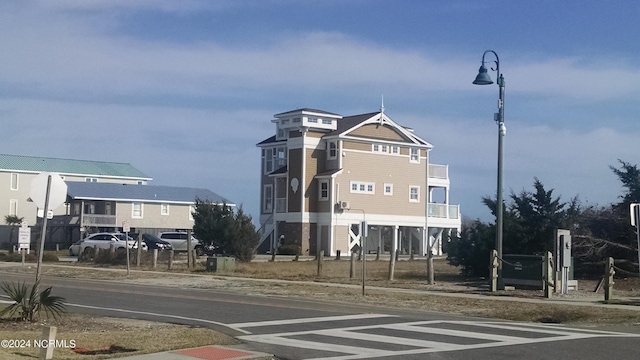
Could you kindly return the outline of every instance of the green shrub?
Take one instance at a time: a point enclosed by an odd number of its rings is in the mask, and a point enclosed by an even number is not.
[[[97,264],[122,265],[126,265],[126,250],[122,248],[123,249],[118,249],[113,253],[107,249],[99,249],[98,253],[94,256],[94,262]]]
[[[44,252],[43,255],[43,262],[58,262],[59,260],[58,256],[55,255],[55,254]]]
[[[95,256],[95,251],[94,249],[90,247],[86,247],[79,255],[78,257],[78,261],[83,262],[88,262],[92,261]]]
[[[51,295],[52,287],[39,291],[39,282],[36,282],[29,290],[25,282],[19,283],[3,283],[0,287],[5,293],[14,303],[6,307],[0,312],[0,316],[8,315],[16,320],[33,322],[38,320],[38,315],[43,315],[47,318],[51,317],[55,319],[59,317],[66,312],[65,298]]]
[[[21,253],[17,252],[13,252],[15,253],[7,254],[5,256],[4,261],[9,262],[22,262],[22,257]],[[35,254],[34,253],[30,253],[25,255],[25,262],[37,262],[37,258]]]

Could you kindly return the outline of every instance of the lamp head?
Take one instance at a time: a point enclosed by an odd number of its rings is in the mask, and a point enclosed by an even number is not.
[[[486,68],[483,63],[479,69],[479,72],[476,78],[473,82],[473,84],[478,85],[488,85],[493,84],[493,82],[487,72]]]

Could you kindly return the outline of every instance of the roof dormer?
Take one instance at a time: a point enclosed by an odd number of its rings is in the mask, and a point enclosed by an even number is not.
[[[338,121],[343,116],[319,110],[304,108],[274,115],[275,119],[271,121],[276,124],[277,132],[277,139],[284,139],[289,130],[294,129],[299,129],[304,128],[312,130],[318,130],[320,129],[330,131],[336,130],[338,126]]]

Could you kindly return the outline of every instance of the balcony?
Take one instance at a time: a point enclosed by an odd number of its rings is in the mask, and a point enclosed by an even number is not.
[[[105,227],[112,226],[117,226],[116,215],[110,215],[88,214],[84,214],[82,217],[81,226],[101,226]]]
[[[448,179],[448,165],[429,164],[428,170],[428,174],[429,178],[434,179]]]
[[[428,222],[430,226],[459,227],[461,222],[460,218],[459,205],[450,205],[439,203],[428,203],[427,210]]]

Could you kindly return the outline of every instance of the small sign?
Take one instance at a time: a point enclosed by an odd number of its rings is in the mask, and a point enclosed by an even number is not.
[[[44,214],[44,209],[38,208],[37,213],[37,217],[42,218],[43,218]],[[49,209],[47,212],[47,219],[53,219],[53,210]]]
[[[127,233],[130,232],[130,226],[128,221],[124,221],[122,222],[123,232]]]
[[[19,246],[21,249],[25,247],[25,245],[28,250],[31,240],[31,228],[27,227],[20,227],[19,230],[18,242]]]
[[[636,203],[632,203],[634,204],[630,204],[630,212],[631,224],[632,226],[636,226],[640,225],[640,224],[637,223],[640,221],[640,204]]]

